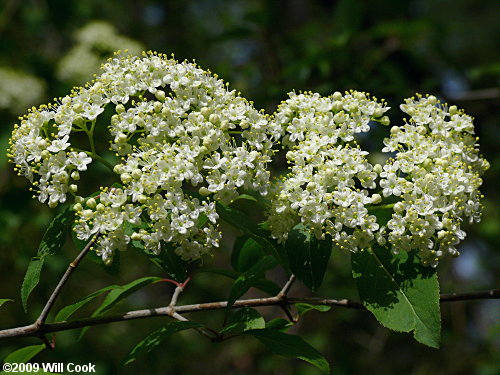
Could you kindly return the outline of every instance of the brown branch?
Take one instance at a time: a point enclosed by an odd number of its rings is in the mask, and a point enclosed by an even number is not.
[[[106,316],[95,317],[38,325],[34,324],[22,327],[13,328],[0,331],[0,339],[13,337],[38,336],[48,333],[68,330],[109,323],[161,316],[172,316],[173,314],[225,309],[227,306],[227,301],[175,306],[171,306],[138,310]],[[285,301],[289,306],[298,303],[306,303],[357,309],[365,309],[361,302],[344,299],[340,300],[312,297],[290,297]],[[441,296],[440,301],[443,302],[464,301],[482,299],[496,299],[500,298],[500,288],[486,291],[463,293],[445,294]],[[237,300],[231,308],[250,307],[273,306],[278,306],[284,302],[281,298],[274,296],[275,297],[241,300]]]
[[[55,288],[44,307],[40,315],[34,325],[43,325],[49,313],[62,289],[69,278],[80,262],[88,252],[94,243],[98,236],[94,236],[85,247],[69,265],[66,271]]]

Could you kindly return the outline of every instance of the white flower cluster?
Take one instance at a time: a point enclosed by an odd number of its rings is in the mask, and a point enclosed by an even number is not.
[[[351,91],[344,94],[337,92],[328,97],[322,97],[318,94],[289,94],[290,98],[281,104],[275,116],[275,122],[281,127],[284,134],[283,143],[288,150],[286,157],[290,165],[290,173],[278,181],[272,192],[271,206],[268,212],[271,232],[280,242],[286,239],[290,230],[297,224],[301,223],[309,227],[318,238],[324,238],[325,234],[331,235],[336,244],[341,248],[352,251],[368,246],[374,238],[374,233],[379,227],[375,216],[368,213],[367,205],[380,203],[381,195],[372,193],[376,186],[377,170],[366,159],[367,152],[361,150],[354,140],[354,134],[369,131],[371,121],[379,121],[387,125],[389,120],[384,114],[389,108],[363,92]]]
[[[3,67],[0,67],[0,109],[4,109],[15,115],[21,113],[28,107],[37,104],[43,98],[45,90],[45,84],[43,81],[36,77],[21,71]]]
[[[272,117],[256,110],[251,103],[226,87],[222,80],[189,62],[181,62],[150,52],[139,57],[117,55],[105,64],[101,76],[85,87],[77,89],[54,104],[34,109],[14,128],[9,154],[18,171],[32,182],[39,200],[53,207],[66,201],[68,193],[75,196],[76,236],[83,241],[99,234],[97,250],[105,262],[111,262],[115,250],[124,250],[131,241],[150,252],[159,253],[167,243],[184,259],[196,259],[219,244],[217,202],[228,204],[237,199],[242,190],[253,190],[265,195],[271,191],[267,213],[272,236],[282,243],[296,224],[303,224],[318,238],[331,238],[339,248],[354,252],[373,244],[390,245],[393,252],[417,249],[424,264],[434,266],[445,254],[458,255],[456,245],[466,236],[461,226],[462,220],[479,221],[481,175],[488,167],[487,161],[479,157],[472,119],[454,106],[443,105],[433,96],[407,99],[400,108],[411,117],[405,125],[392,127],[390,137],[384,140],[383,151],[394,154],[384,165],[371,164],[355,140],[355,135],[369,131],[372,122],[389,125],[386,102],[357,91],[337,92],[327,98],[311,93],[291,93]],[[110,187],[101,187],[94,197],[84,198],[76,195],[80,178],[95,159],[109,165],[119,182]],[[105,125],[110,132],[110,148],[121,159],[113,166],[96,153],[93,138],[95,128]],[[270,184],[269,164],[280,141],[286,152],[290,172]],[[90,150],[75,149],[76,132],[88,135]],[[391,210],[388,222],[376,216],[376,210]],[[115,113],[110,118],[103,114],[106,109]]]
[[[217,216],[214,200],[227,203],[238,197],[240,188],[253,189],[266,195],[269,176],[267,165],[274,152],[272,148],[280,136],[280,128],[269,122],[267,117],[233,91],[228,91],[223,81],[191,63],[185,62],[180,63],[165,56],[151,53],[142,58],[126,56],[113,58],[104,66],[102,75],[88,87],[75,91],[55,105],[44,106],[24,117],[12,134],[10,153],[19,171],[31,180],[38,190],[39,200],[53,206],[65,202],[67,192],[76,193],[80,174],[96,156],[91,139],[92,152],[75,150],[71,146],[74,131],[85,131],[92,140],[93,131],[100,114],[108,104],[114,106],[115,112],[109,125],[111,149],[122,155],[122,162],[113,167],[122,184],[114,188],[103,188],[97,197],[86,199],[76,197],[75,211],[79,219],[75,228],[79,239],[87,240],[94,234],[100,233],[98,251],[105,261],[111,261],[115,249],[124,249],[131,240],[141,241],[149,251],[160,252],[162,242],[174,244],[177,253],[186,259],[195,259],[218,244],[220,235],[216,227]],[[206,200],[193,199],[185,192],[195,187]]]
[[[92,75],[96,73],[103,62],[112,55],[114,51],[121,50],[128,50],[130,54],[140,54],[144,47],[140,42],[121,35],[117,31],[112,24],[102,21],[93,21],[79,29],[75,35],[76,45],[68,51],[58,64],[57,75],[60,80],[74,84],[84,84]]]
[[[382,231],[386,236],[394,251],[418,249],[423,263],[436,266],[439,259],[447,254],[458,255],[456,245],[466,236],[460,226],[465,217],[471,222],[479,220],[482,207],[480,203],[481,193],[477,190],[483,182],[480,177],[489,166],[486,160],[478,156],[479,151],[471,117],[458,110],[456,106],[443,105],[433,96],[406,99],[400,108],[411,117],[404,126],[392,128],[390,138],[385,139],[383,152],[396,152],[395,156],[384,165],[380,183],[384,197],[397,196],[399,201],[394,204],[392,217]],[[386,237],[380,235],[380,242],[384,245]]]

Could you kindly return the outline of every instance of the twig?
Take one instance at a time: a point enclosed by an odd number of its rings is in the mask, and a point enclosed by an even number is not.
[[[296,278],[296,277],[293,273],[282,289],[277,295],[277,297],[281,299],[282,302],[281,302],[280,306],[283,310],[287,316],[290,321],[294,322],[294,323],[298,321],[298,317],[294,317],[291,312],[289,306],[289,304],[287,300],[287,295],[293,284]]]
[[[37,336],[48,333],[62,331],[115,322],[124,321],[161,316],[172,316],[173,313],[186,313],[225,309],[227,306],[227,301],[207,303],[155,308],[131,311],[125,313],[66,321],[39,325],[33,324],[26,326],[13,328],[0,331],[0,339],[12,337]],[[305,298],[295,297],[287,297],[287,304],[306,303],[357,309],[365,309],[361,302],[344,299],[343,300],[309,297]],[[442,295],[440,301],[443,302],[464,301],[482,299],[496,299],[500,298],[500,289],[494,289],[492,290],[475,292],[447,294]],[[239,300],[234,303],[232,308],[269,306],[277,306],[284,302],[279,297],[273,297],[243,300]]]
[[[292,274],[287,282],[282,289],[278,294],[277,297],[281,298],[285,298],[291,287],[296,278],[297,277],[293,274]]]
[[[190,276],[182,283],[178,283],[174,281],[176,287],[172,296],[168,307],[167,308],[169,311],[168,315],[174,319],[181,321],[190,321],[178,313],[175,309],[178,299],[178,298],[190,280]],[[202,327],[204,328],[195,328],[200,334],[208,338],[213,341],[219,339],[219,333],[216,331],[208,328]]]
[[[67,269],[49,298],[35,324],[40,326],[44,324],[46,319],[48,315],[63,287],[71,275],[85,255],[86,255],[97,238],[97,236],[94,236],[85,247],[69,265]]]

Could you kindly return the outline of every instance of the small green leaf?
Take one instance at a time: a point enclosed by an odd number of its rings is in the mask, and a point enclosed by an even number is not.
[[[282,332],[287,330],[294,325],[293,324],[292,322],[286,319],[280,318],[276,318],[266,323],[266,328],[271,329],[277,330]]]
[[[91,316],[98,316],[103,314],[110,309],[119,302],[138,290],[153,283],[156,283],[162,279],[159,277],[144,277],[133,281],[125,285],[121,286],[116,286],[106,297],[101,305]]]
[[[262,329],[266,327],[265,319],[255,310],[249,307],[243,307],[231,315],[226,326],[219,333],[238,333],[254,329]]]
[[[258,200],[254,197],[248,194],[242,194],[237,197],[237,198],[232,201],[235,202],[239,200],[246,200],[254,202],[258,202]]]
[[[65,243],[69,227],[73,220],[73,212],[71,211],[69,206],[68,206],[53,219],[45,233],[39,246],[37,256],[41,258],[51,255],[60,250]]]
[[[241,274],[234,282],[229,295],[227,308],[230,309],[236,300],[248,291],[248,290],[255,285],[256,281],[262,279],[266,271],[276,266],[277,262],[275,258],[269,255],[267,255],[256,263],[254,266],[247,271]]]
[[[314,310],[322,312],[326,312],[330,310],[332,306],[322,305],[314,305],[306,303],[296,303],[295,306],[300,316],[301,315],[302,315],[309,311]]]
[[[146,250],[145,251],[146,254],[151,261],[157,265],[170,277],[178,282],[182,282],[186,280],[188,274],[188,270],[189,262],[182,260],[180,256],[175,253],[175,250],[171,244],[162,243],[162,247],[159,254],[155,254]]]
[[[332,243],[331,239],[317,240],[303,224],[297,224],[289,234],[288,238],[285,244],[285,248],[288,256],[288,260],[291,271],[307,286],[313,291],[317,290],[322,283],[327,266],[331,253],[332,247]]]
[[[265,279],[263,278],[254,280],[253,287],[265,292],[270,295],[275,295],[279,293],[281,289],[278,285],[270,280]],[[195,271],[203,273],[210,273],[219,275],[227,277],[236,280],[242,273],[230,270],[224,269],[203,268],[199,268]]]
[[[257,242],[248,235],[244,235],[237,238],[234,244],[231,259],[231,263],[234,269],[240,272],[244,272],[251,268],[258,260],[262,259],[265,255],[262,245]]]
[[[11,299],[0,299],[0,307],[5,303],[10,301],[14,301]]]
[[[35,258],[37,257],[31,259],[21,287],[21,299],[23,308],[26,313],[27,311],[27,303],[29,296],[39,282],[40,276],[44,261],[44,258]]]
[[[31,293],[39,283],[41,271],[43,267],[45,257],[53,254],[61,249],[65,243],[69,227],[73,219],[73,212],[69,211],[71,207],[67,206],[53,219],[46,231],[39,246],[36,257],[32,258],[25,275],[21,289],[21,299],[24,310],[27,312],[27,305],[28,299]]]
[[[33,345],[24,347],[17,350],[11,353],[4,359],[3,363],[26,363],[34,357],[44,349],[47,347],[43,344],[38,345]]]
[[[377,246],[370,250],[365,250],[351,255],[353,275],[356,281],[360,297],[368,310],[372,312],[380,323],[384,326],[399,332],[407,332],[414,331],[414,336],[416,340],[431,347],[439,348],[440,343],[441,319],[439,301],[439,285],[436,270],[430,267],[424,267],[415,253],[402,252],[394,256],[388,249]]]
[[[162,279],[158,277],[143,277],[127,284],[122,286],[116,286],[106,297],[100,306],[96,310],[91,316],[94,317],[102,315],[122,300],[126,298],[133,293],[138,290],[146,286],[157,282]],[[82,328],[82,330],[79,337],[81,338],[87,331],[89,327]]]
[[[112,285],[107,287],[106,287],[95,292],[87,296],[80,301],[70,305],[66,306],[59,311],[54,319],[54,322],[59,322],[67,320],[71,315],[84,306],[100,295],[110,290],[116,289],[120,287],[116,285]]]
[[[217,203],[217,212],[222,219],[248,235],[263,247],[266,252],[267,253],[276,257],[276,259],[281,259],[280,255],[273,242],[269,240],[269,234],[261,228],[243,212],[237,209]]]
[[[287,334],[274,329],[261,329],[257,330],[246,331],[244,334],[250,335],[256,338],[272,352],[279,355],[291,358],[299,358],[315,366],[325,373],[329,373],[330,369],[329,364],[322,354],[320,353],[306,342],[299,336]]]
[[[189,329],[202,327],[203,325],[195,322],[187,321],[176,321],[178,322],[173,322],[150,334],[132,349],[123,361],[123,364],[126,365],[134,361],[139,357],[148,353],[159,345],[167,338],[174,333]]]

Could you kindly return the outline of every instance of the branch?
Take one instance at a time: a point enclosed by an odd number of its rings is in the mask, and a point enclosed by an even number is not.
[[[36,325],[43,325],[48,315],[63,287],[71,275],[85,255],[86,255],[97,238],[96,234],[89,242],[85,247],[69,265],[67,269],[49,298],[35,324]]]
[[[172,316],[173,314],[225,309],[227,306],[227,301],[216,302],[176,306],[171,306],[131,311],[124,313],[98,317],[85,318],[76,320],[59,322],[39,325],[35,324],[3,330],[0,331],[0,340],[11,337],[38,336],[48,333],[62,331],[103,324],[124,321],[161,316]],[[286,302],[289,306],[298,303],[306,303],[357,309],[365,309],[361,302],[344,299],[340,300],[314,297],[287,297]],[[493,289],[493,290],[465,293],[443,294],[440,299],[442,303],[446,302],[476,300],[479,299],[496,299],[500,298],[500,289]],[[284,303],[281,297],[275,296],[273,297],[242,300],[238,300],[233,304],[232,308],[248,307],[277,306]]]

